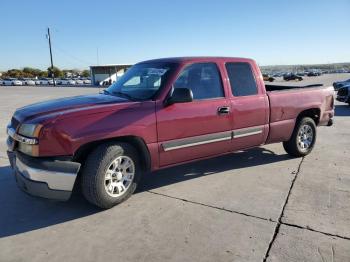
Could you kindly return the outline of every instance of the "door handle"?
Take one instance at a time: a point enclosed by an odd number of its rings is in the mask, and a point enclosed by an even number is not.
[[[218,112],[219,115],[225,115],[230,113],[230,107],[228,106],[221,106],[223,107],[219,107],[217,112]]]

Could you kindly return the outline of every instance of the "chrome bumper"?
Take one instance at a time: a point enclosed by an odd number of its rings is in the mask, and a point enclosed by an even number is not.
[[[48,160],[46,159],[42,160],[25,156],[25,155],[8,151],[8,155],[10,160],[11,166],[14,171],[18,186],[24,191],[32,195],[52,199],[63,200],[67,200],[69,199],[75,183],[76,178],[80,168],[80,164],[78,163],[67,161]]]

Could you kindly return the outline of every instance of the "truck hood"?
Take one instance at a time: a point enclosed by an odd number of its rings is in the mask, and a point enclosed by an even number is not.
[[[23,122],[23,121],[42,116],[54,113],[58,113],[73,109],[80,108],[90,108],[96,106],[107,104],[124,103],[129,101],[124,98],[109,95],[101,94],[94,94],[92,95],[87,95],[71,97],[56,99],[37,103],[30,105],[17,109],[14,116],[18,121]]]

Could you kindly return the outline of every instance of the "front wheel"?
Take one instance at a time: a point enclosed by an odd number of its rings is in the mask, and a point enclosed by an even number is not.
[[[138,154],[134,147],[126,143],[106,143],[98,147],[89,155],[83,168],[81,182],[83,195],[88,201],[97,206],[103,208],[110,208],[126,200],[132,195],[136,188],[141,176],[141,167],[139,163],[139,159]]]
[[[297,123],[295,127],[292,135],[290,140],[283,142],[283,146],[286,152],[290,155],[294,157],[302,157],[308,155],[312,150],[316,141],[316,126],[315,122],[312,118],[308,117],[304,117]]]

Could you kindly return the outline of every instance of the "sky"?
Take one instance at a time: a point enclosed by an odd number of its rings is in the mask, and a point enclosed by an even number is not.
[[[350,62],[350,0],[310,0],[306,1],[266,0],[179,0],[173,1],[149,0],[145,1],[135,0],[94,1],[72,0],[48,1],[0,0],[0,22],[1,26],[0,43],[0,71],[27,66],[45,69],[50,65],[48,42],[45,36],[48,26],[51,32],[54,65],[64,69],[84,69],[91,65],[134,63],[147,59],[177,56],[228,56],[254,58],[260,65],[309,64],[343,62]]]

